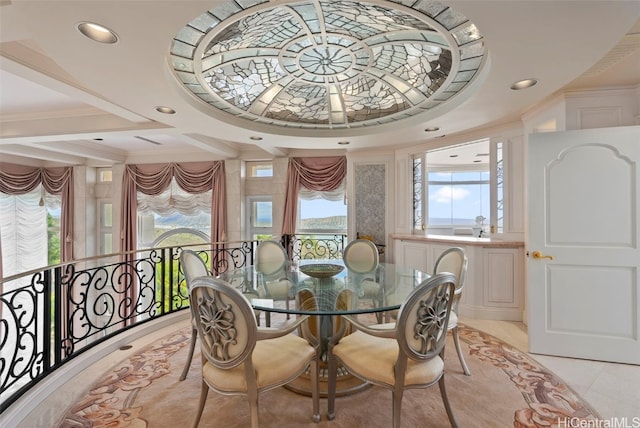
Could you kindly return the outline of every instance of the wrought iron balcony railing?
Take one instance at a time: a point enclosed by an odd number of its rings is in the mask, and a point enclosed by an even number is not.
[[[253,263],[258,241],[243,241],[190,246],[155,248],[133,252],[94,257],[48,267],[5,278],[0,281],[0,414],[21,396],[52,372],[89,349],[126,330],[169,314],[184,310],[189,306],[188,291],[179,261],[180,252],[187,247],[199,252],[213,273],[219,273]],[[313,237],[290,235],[282,239],[292,259],[324,258],[340,258],[345,245],[346,235],[317,235]]]

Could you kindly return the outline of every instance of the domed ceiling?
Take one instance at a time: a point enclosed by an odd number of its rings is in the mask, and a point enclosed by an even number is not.
[[[481,73],[487,57],[483,39],[477,28],[464,16],[439,2],[407,0],[369,2],[308,0],[287,2],[239,0],[217,6],[192,20],[176,35],[171,47],[170,61],[176,77],[188,94],[200,104],[212,107],[214,115],[231,115],[253,123],[313,130],[367,127],[394,122],[426,113],[445,104],[466,90]]]

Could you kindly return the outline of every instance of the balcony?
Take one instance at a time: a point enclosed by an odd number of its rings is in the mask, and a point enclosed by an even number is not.
[[[164,327],[188,318],[189,301],[187,288],[179,261],[181,250],[189,248],[199,253],[214,274],[253,264],[258,241],[239,241],[203,245],[154,248],[140,251],[89,258],[32,271],[2,279],[0,310],[2,321],[0,333],[0,411],[7,422],[18,422],[70,377],[128,343]],[[346,242],[346,235],[314,235],[313,237],[291,235],[281,238],[292,259],[318,259],[341,258]]]

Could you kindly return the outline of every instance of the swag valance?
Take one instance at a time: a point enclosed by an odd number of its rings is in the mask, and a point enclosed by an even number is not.
[[[0,192],[10,195],[21,195],[31,192],[41,184],[45,191],[52,194],[61,196],[61,220],[60,229],[61,237],[60,242],[60,262],[67,262],[73,260],[73,226],[74,222],[73,211],[73,167],[44,168],[5,163],[0,163]]]
[[[299,158],[290,158],[288,167],[287,178],[287,187],[285,201],[284,214],[282,230],[282,234],[286,235],[295,233],[296,225],[298,198],[301,186],[314,191],[332,191],[341,186],[346,175],[346,157],[342,156],[340,157],[321,157]]]
[[[226,238],[226,185],[224,161],[215,162],[202,162],[178,164],[177,163],[161,164],[127,165],[124,173],[122,199],[122,213],[121,247],[124,252],[136,249],[137,243],[137,192],[139,191],[147,195],[159,195],[170,186],[173,178],[180,188],[186,192],[196,194],[212,190],[211,203],[211,242],[223,242]]]

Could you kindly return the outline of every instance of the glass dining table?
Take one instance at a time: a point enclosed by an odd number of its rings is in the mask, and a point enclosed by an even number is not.
[[[336,335],[350,334],[349,326],[340,319],[339,315],[355,315],[362,321],[369,316],[371,323],[379,323],[390,319],[389,315],[398,309],[412,291],[431,275],[422,271],[403,267],[390,263],[379,263],[376,269],[366,272],[350,269],[339,259],[325,260],[306,260],[269,265],[262,264],[260,272],[255,265],[224,272],[218,276],[229,283],[245,295],[258,315],[264,313],[269,326],[272,313],[279,313],[287,316],[310,315],[309,322],[298,332],[313,344],[318,345],[320,360],[320,395],[327,397],[328,372],[326,362],[329,341],[339,339]],[[356,392],[366,387],[365,383],[351,375],[343,368],[338,368],[336,395],[341,396]],[[299,393],[311,395],[309,377],[304,375],[287,385],[289,389]]]

